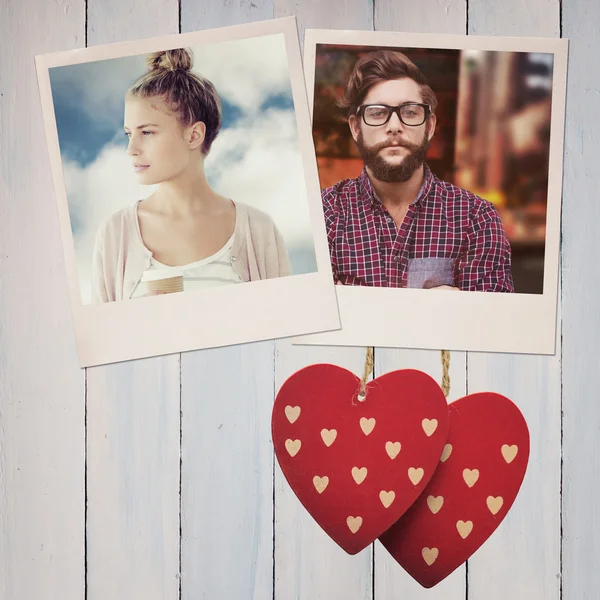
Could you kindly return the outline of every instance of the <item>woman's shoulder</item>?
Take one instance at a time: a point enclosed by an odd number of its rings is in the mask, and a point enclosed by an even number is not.
[[[123,232],[131,229],[135,223],[134,219],[137,202],[136,202],[128,205],[111,213],[101,221],[98,230],[98,235],[103,237],[112,236],[122,236]]]
[[[250,229],[257,229],[262,230],[274,228],[274,222],[272,218],[269,214],[262,210],[248,204],[241,202],[236,202],[236,209],[246,218]]]

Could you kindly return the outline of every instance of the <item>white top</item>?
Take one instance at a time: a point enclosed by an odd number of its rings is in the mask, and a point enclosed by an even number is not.
[[[183,275],[184,291],[187,291],[232,283],[238,283],[242,281],[241,277],[232,269],[232,250],[234,235],[232,235],[222,248],[212,255],[195,262],[180,266],[173,266],[165,265],[152,257],[149,266],[144,272],[139,282],[134,289],[131,298],[144,297],[148,291],[147,282],[162,278]]]

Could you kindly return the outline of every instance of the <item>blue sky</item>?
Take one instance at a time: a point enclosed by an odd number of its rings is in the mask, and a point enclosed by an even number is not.
[[[207,178],[218,192],[266,211],[272,216],[286,241],[294,273],[317,271],[304,182],[304,173],[297,135],[293,101],[283,34],[194,47],[194,70],[212,81],[220,95],[223,109],[223,125],[206,161]],[[89,271],[95,233],[102,220],[114,212],[150,194],[154,188],[137,184],[126,153],[127,140],[123,130],[124,95],[129,86],[147,69],[143,55],[51,68],[50,78],[73,235],[84,304],[89,301]]]

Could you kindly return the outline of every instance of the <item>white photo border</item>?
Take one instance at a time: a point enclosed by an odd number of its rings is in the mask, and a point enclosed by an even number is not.
[[[35,56],[41,103],[63,248],[80,368],[147,357],[339,329],[340,323],[329,256],[314,148],[295,17],[275,19],[202,31],[156,37]],[[180,47],[198,46],[275,34],[284,34],[297,129],[298,141],[302,159],[317,268],[317,272],[246,283],[242,285],[210,288],[206,293],[189,292],[99,304],[83,305],[81,294],[49,74],[49,68],[143,54]],[[215,311],[223,317],[215,319]]]
[[[428,48],[552,53],[554,57],[551,114],[551,125],[543,289],[543,294],[437,291],[410,289],[378,288],[359,286],[336,286],[342,330],[299,337],[293,341],[296,345],[368,346],[551,355],[555,353],[560,245],[560,225],[562,190],[568,40],[563,38],[508,37],[364,31],[306,29],[305,33],[304,54],[304,69],[311,116],[313,107],[316,51],[317,44]]]

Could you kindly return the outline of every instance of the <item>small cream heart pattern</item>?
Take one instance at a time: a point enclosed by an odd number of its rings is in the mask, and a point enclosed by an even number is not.
[[[377,421],[373,418],[368,418],[362,417],[359,422],[361,429],[365,435],[370,435],[373,430]]]
[[[388,455],[392,460],[396,458],[400,452],[401,448],[401,443],[399,442],[394,442],[388,441],[385,446],[386,452]]]
[[[320,494],[326,489],[329,483],[329,478],[326,476],[321,477],[316,475],[313,478],[313,484],[317,492]]]
[[[424,547],[422,550],[422,556],[426,564],[430,566],[435,562],[439,554],[439,550],[436,548],[432,548]]]
[[[429,495],[427,498],[427,504],[432,514],[436,514],[439,512],[443,505],[444,500],[442,496],[434,497],[436,496]]]
[[[524,418],[517,406],[504,396],[489,392],[482,392],[464,397],[449,404],[450,424],[447,439],[435,472],[421,495],[397,522],[378,539],[401,566],[425,588],[431,588],[446,577],[469,558],[489,537],[502,521],[516,498],[526,471],[529,455],[529,432]]]
[[[386,491],[382,490],[379,495],[381,502],[385,508],[389,508],[393,502],[395,498],[395,492],[393,491]]]
[[[321,429],[321,437],[326,446],[329,447],[333,444],[336,439],[337,435],[337,431],[334,429]]]
[[[287,439],[285,443],[285,447],[287,451],[291,457],[295,457],[296,455],[299,451],[301,447],[301,440],[296,439],[298,440]]]
[[[491,513],[495,515],[499,512],[502,507],[503,503],[503,498],[499,496],[497,497],[489,496],[486,500],[486,504]]]
[[[448,431],[448,404],[440,387],[434,379],[421,371],[406,369],[385,374],[366,384],[366,396],[363,401],[356,401],[361,381],[355,374],[334,365],[312,365],[299,371],[286,380],[277,394],[272,412],[272,436],[276,457],[287,482],[308,512],[328,535],[349,554],[355,554],[366,547],[397,521],[425,488],[439,462]]]
[[[351,471],[352,476],[355,482],[360,485],[365,479],[367,475],[368,471],[366,467],[358,468],[360,467],[353,467]]]
[[[473,521],[466,521],[459,520],[456,524],[457,531],[462,538],[465,539],[469,536],[472,531],[473,527]]]
[[[503,457],[507,463],[511,463],[517,455],[518,451],[518,445],[511,445],[503,444],[501,448],[501,452]]]
[[[452,445],[450,444],[445,444],[441,455],[440,460],[442,463],[446,461],[450,456],[452,452]]]
[[[425,471],[421,467],[417,468],[411,467],[408,470],[408,476],[413,485],[418,485],[422,479]]]
[[[422,420],[422,428],[426,435],[430,436],[434,433],[436,429],[438,424],[436,419],[426,419],[428,418]]]
[[[479,469],[471,469],[465,468],[463,471],[463,480],[469,487],[473,487],[479,478]]]
[[[300,415],[301,409],[298,405],[293,407],[289,405],[285,407],[285,414],[289,422],[292,424],[297,420]]]
[[[362,517],[358,516],[358,517],[349,516],[347,519],[347,525],[350,531],[354,534],[359,530],[362,525],[363,520]]]

